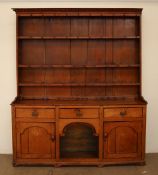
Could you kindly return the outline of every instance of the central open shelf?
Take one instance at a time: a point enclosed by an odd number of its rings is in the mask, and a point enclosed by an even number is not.
[[[95,132],[95,129],[91,126],[85,123],[71,123],[64,128],[63,134],[60,138],[60,157],[63,158],[98,158],[99,156],[99,141],[98,137]]]

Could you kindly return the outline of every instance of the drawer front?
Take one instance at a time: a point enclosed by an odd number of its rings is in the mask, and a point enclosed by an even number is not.
[[[59,117],[62,118],[98,118],[99,116],[99,109],[89,108],[84,109],[86,108],[63,108],[61,109],[60,109],[59,113]]]
[[[123,108],[108,108],[104,109],[104,116],[105,118],[110,117],[142,117],[143,115],[143,108],[136,107],[134,108],[125,108],[121,107]]]
[[[42,108],[43,109],[37,108],[20,108],[16,109],[16,117],[25,118],[55,118],[55,111],[54,109]]]

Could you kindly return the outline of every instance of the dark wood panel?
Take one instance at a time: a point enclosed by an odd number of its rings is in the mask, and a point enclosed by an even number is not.
[[[138,18],[125,17],[123,18],[122,16],[121,18],[117,18],[113,19],[113,36],[116,37],[134,36],[139,36],[139,27],[140,26],[136,25]]]
[[[113,63],[118,64],[133,64],[131,63],[135,64],[139,63],[139,59],[138,44],[136,41],[126,41],[128,40],[120,41],[119,40],[114,42],[113,43]]]
[[[70,36],[70,19],[66,17],[59,17],[53,18],[55,17],[48,17],[50,18],[46,18],[45,21],[45,36],[52,36],[56,37],[61,36],[59,37],[64,36]]]
[[[63,97],[70,97],[71,93],[71,88],[69,87],[47,87],[46,90],[46,97],[48,98]]]
[[[139,73],[139,70],[137,69],[131,69],[127,68],[129,69],[119,69],[113,70],[113,82],[118,82],[116,83],[120,82],[121,84],[121,82],[128,83],[138,83],[139,81],[139,75],[138,77]]]
[[[139,75],[139,69],[137,68],[118,68],[114,69],[116,68],[112,69],[114,68],[110,68],[106,70],[105,71],[106,83],[138,83],[140,82]]]
[[[105,70],[103,69],[98,69],[100,70],[96,69],[88,69],[90,70],[86,70],[86,84],[91,83],[104,83],[105,81]]]
[[[85,96],[90,97],[92,96],[97,97],[97,96],[100,97],[105,96],[105,87],[85,87]]]
[[[20,87],[19,89],[19,93],[20,97],[28,98],[32,99],[31,98],[35,99],[33,98],[45,98],[45,88],[43,87]]]
[[[116,64],[113,60],[114,56],[113,51],[114,47],[113,49],[113,41],[106,41],[105,46],[106,47],[105,50],[105,57],[106,55],[105,59],[105,63],[108,64]]]
[[[70,64],[70,41],[64,40],[54,40],[52,41],[46,41],[45,46],[46,44],[45,56],[46,64],[54,64],[59,65]]]
[[[134,18],[126,18],[125,21],[125,28],[126,36],[139,36],[140,34],[139,19],[140,18],[136,17]]]
[[[86,70],[84,69],[78,69],[80,70],[76,69],[72,69],[71,72],[71,83],[85,83],[85,79],[86,81],[85,76]]]
[[[80,40],[76,41],[71,41],[71,64],[74,65],[78,66],[81,65],[86,65],[87,59],[87,41],[83,41]]]
[[[21,36],[43,36],[45,31],[45,25],[44,18],[36,17],[21,17],[19,18],[18,29],[18,35]]]
[[[101,37],[105,36],[105,26],[104,22],[105,24],[105,19],[103,18],[90,18],[89,21],[89,36],[92,37],[96,37],[94,36]]]
[[[43,41],[33,40],[34,41],[30,40],[25,40],[27,41],[21,41],[19,44],[19,48],[18,52],[19,58],[19,63],[22,64],[32,64],[30,65],[39,64],[44,64],[45,56],[45,52],[44,43]]]
[[[53,69],[47,69],[45,73],[45,82],[48,83],[70,83],[70,71],[68,70],[61,69],[57,69],[51,70]]]
[[[104,65],[105,63],[105,41],[97,40],[89,40],[88,43],[88,56],[87,65]]]
[[[78,97],[79,98],[84,97],[85,93],[85,87],[71,87],[71,96],[74,97]]]
[[[134,87],[136,86],[132,87],[134,86],[129,86],[123,87],[120,86],[116,87],[106,87],[105,93],[108,98],[108,96],[115,97],[125,97],[123,98],[127,97],[131,97],[129,98],[134,97],[138,97],[139,91],[140,90],[139,86],[137,87],[138,86]]]
[[[113,18],[110,17],[106,17],[105,20],[105,36],[108,37],[113,37]]]
[[[71,19],[71,36],[74,37],[72,36],[77,37],[87,37],[89,34],[89,27],[88,18],[78,17],[77,18],[73,17]]]
[[[36,70],[32,69],[20,69],[19,72],[19,82],[22,83],[30,83],[34,82],[35,83],[40,83],[45,82],[45,70],[43,69],[34,69]]]
[[[125,23],[125,19],[123,18],[116,18],[114,19],[113,20],[113,36],[116,37],[120,37],[125,35],[125,29],[124,31]]]

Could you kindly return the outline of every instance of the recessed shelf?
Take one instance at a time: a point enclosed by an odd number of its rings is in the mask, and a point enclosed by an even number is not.
[[[91,104],[97,103],[95,104],[99,103],[97,102],[109,104],[110,103],[114,103],[116,104],[121,102],[122,101],[126,101],[127,103],[136,102],[136,101],[139,102],[139,103],[144,101],[145,100],[141,98],[143,97],[133,96],[97,96],[99,97],[93,96],[79,96],[81,97],[76,96],[66,97],[62,97],[58,96],[54,97],[44,97],[42,98],[34,97],[20,96],[15,100],[18,101],[21,103],[26,103],[33,100],[33,101],[39,104],[43,103],[47,103],[46,104],[50,102],[51,105],[55,103],[58,104],[58,103],[62,104],[61,103],[65,104],[70,103],[73,101],[73,103],[77,104],[81,104],[87,102],[89,105],[91,101]],[[34,101],[35,99],[36,101]],[[48,101],[49,100],[51,101]]]
[[[62,83],[19,83],[19,86],[42,86],[46,87],[46,86],[50,87],[48,86],[57,87],[68,87],[83,86],[93,86],[91,87],[96,86],[100,86],[98,87],[103,86],[101,87],[108,86],[138,86],[141,84],[139,83],[89,83],[85,84],[71,83],[64,84]]]
[[[68,65],[30,65],[22,64],[17,67],[22,68],[119,68],[123,67],[121,68],[132,67],[138,67],[141,65],[137,64],[115,64],[99,65],[84,65],[80,66]]]
[[[44,36],[18,36],[18,39],[28,40],[33,39],[43,39],[47,40],[60,39],[99,39],[104,40],[102,39],[112,40],[127,39],[138,39],[141,37],[139,36],[133,36],[117,37],[113,37],[99,36],[100,37],[92,36],[83,37],[81,36],[62,36],[64,37],[60,36],[56,36],[58,37],[52,36],[53,37],[49,36],[50,37]]]

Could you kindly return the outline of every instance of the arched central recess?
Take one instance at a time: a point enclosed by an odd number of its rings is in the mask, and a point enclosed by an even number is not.
[[[63,131],[63,135],[60,138],[60,157],[63,158],[98,158],[99,154],[98,155],[99,151],[98,144],[99,146],[99,140],[94,127],[91,125],[86,123],[82,123],[77,122],[73,123],[72,123],[66,126]]]

